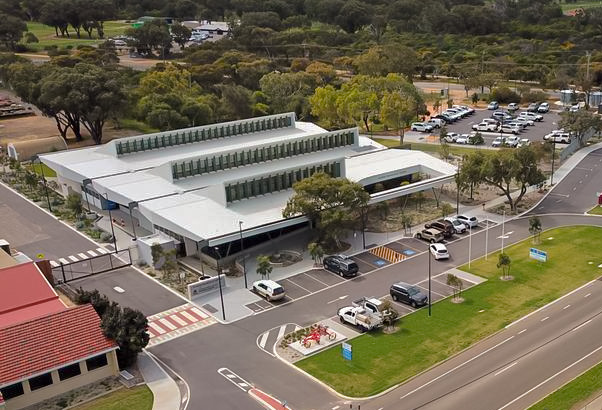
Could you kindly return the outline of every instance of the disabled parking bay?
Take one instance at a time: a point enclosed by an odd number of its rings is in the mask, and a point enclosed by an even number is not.
[[[360,273],[366,273],[371,271],[377,268],[385,266],[390,264],[390,262],[377,256],[367,251],[351,257],[358,265]]]

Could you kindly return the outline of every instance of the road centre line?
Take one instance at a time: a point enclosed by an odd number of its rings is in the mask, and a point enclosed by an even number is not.
[[[540,320],[542,322],[547,320],[548,318],[549,320],[549,316],[548,316],[544,317],[544,318]]]
[[[571,330],[574,331],[575,331],[584,326],[588,324],[593,320],[591,319],[585,322],[573,329]]]
[[[590,293],[587,294],[583,297],[586,298],[590,296],[592,294]]]
[[[600,346],[594,350],[581,358],[553,375],[549,377],[545,380],[514,399],[498,409],[498,410],[502,410],[508,407],[524,397],[528,394],[535,390],[562,373],[576,365],[602,349],[602,346]]]
[[[514,338],[514,336],[510,336],[504,340],[475,356],[462,363],[442,374],[430,380],[426,383],[407,393],[404,396],[400,397],[400,400],[408,396],[438,380],[443,377],[473,361],[494,349]]]
[[[500,374],[514,366],[519,362],[517,361],[513,363],[501,370],[494,374],[494,376],[496,376]]]
[[[563,309],[564,310],[570,307],[572,305],[568,304],[570,305],[566,305]]]
[[[520,331],[516,334],[521,334],[527,331],[527,329],[524,329]]]

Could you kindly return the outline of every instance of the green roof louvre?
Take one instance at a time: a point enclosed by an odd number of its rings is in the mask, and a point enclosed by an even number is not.
[[[290,116],[287,115],[285,118],[286,118],[286,126],[290,126],[292,125],[292,121]]]

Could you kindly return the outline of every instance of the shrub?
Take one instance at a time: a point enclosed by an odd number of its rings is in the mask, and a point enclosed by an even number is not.
[[[516,103],[520,102],[521,98],[518,94],[507,87],[499,87],[495,88],[491,94],[491,99],[498,102],[503,104],[512,103]]]
[[[84,228],[85,227],[85,223],[82,221],[77,221],[75,224],[76,229],[80,230]]]
[[[110,233],[106,232],[102,232],[100,235],[100,240],[103,242],[108,242],[112,240],[113,238],[113,237]]]
[[[525,93],[522,96],[522,102],[525,103],[537,102],[542,101],[546,101],[548,98],[548,94],[545,93],[541,91],[533,91]]]

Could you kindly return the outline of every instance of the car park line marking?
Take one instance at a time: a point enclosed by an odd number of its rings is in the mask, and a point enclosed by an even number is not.
[[[392,303],[398,306],[407,310],[411,313],[415,312],[417,310],[412,308],[409,306],[405,306],[407,305],[400,303],[402,302],[397,302],[391,299],[391,303]]]
[[[285,280],[302,289],[310,294],[314,293],[312,292],[298,284],[294,282],[290,279],[286,278],[288,279],[285,279]]]
[[[524,329],[520,331],[516,334],[521,334],[527,331],[527,329]]]
[[[308,277],[326,286],[328,286],[328,284],[316,278],[315,278],[307,273],[308,272],[304,272],[303,274]]]
[[[583,323],[576,327],[577,328],[572,329],[572,331],[575,331],[584,326],[588,324],[593,320],[591,319]]]
[[[330,410],[336,410],[340,408],[341,407],[337,405],[337,406],[332,407],[332,409]]]
[[[433,293],[444,298],[448,296],[439,293],[431,289],[431,293]],[[428,288],[425,287],[420,285],[416,285],[426,291],[428,291]]]
[[[569,369],[586,359],[597,352],[602,349],[602,345],[579,359],[561,370],[554,374],[535,386],[506,404],[497,410],[502,410],[510,406],[527,395],[532,392],[559,375]]]
[[[378,266],[377,266],[366,260],[358,256],[360,255],[354,255],[353,258],[356,258],[364,263],[368,264],[370,266],[374,267],[376,269],[380,267]],[[332,272],[330,273],[332,273],[336,275],[336,273]]]
[[[451,286],[450,286],[446,283],[442,282],[432,278],[432,281],[435,282],[436,282],[447,287],[451,288]]]
[[[551,195],[560,196],[568,198],[571,196],[567,194],[562,194],[551,192],[553,193],[548,194]]]
[[[548,318],[549,320],[549,316],[547,316],[543,318],[540,320],[542,322],[547,320]]]
[[[572,305],[568,304],[570,305],[566,305],[563,309],[564,310],[570,307]]]
[[[518,363],[518,362],[518,361],[511,364],[503,369],[494,374],[494,376],[496,376],[504,372],[514,366]]]
[[[408,396],[442,378],[446,376],[456,370],[475,360],[480,357],[514,338],[514,336],[511,336],[482,352],[476,355],[462,363],[440,375],[430,380],[422,385],[407,393],[399,399],[403,399]]]

